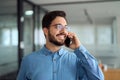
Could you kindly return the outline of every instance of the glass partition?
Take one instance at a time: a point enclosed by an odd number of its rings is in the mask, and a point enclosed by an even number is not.
[[[38,14],[41,16],[37,19],[39,19],[38,22],[39,20],[38,24],[39,24],[35,29],[35,41],[36,49],[38,50],[39,49],[44,45],[46,40],[45,39],[42,29],[42,22],[41,24],[42,20],[42,19],[46,12],[41,9],[39,9],[40,13]]]
[[[24,42],[24,55],[26,55],[32,52],[33,44],[33,28],[34,30],[33,25],[33,6],[30,4],[26,2],[24,2],[23,10],[24,8],[23,13],[24,11],[24,27],[23,25],[24,30],[23,34]]]
[[[17,4],[16,0],[12,0],[12,3],[11,0],[8,0],[6,3],[5,0],[2,0],[0,3],[0,78],[1,80],[1,76],[17,71],[18,66],[17,65],[17,53],[18,37],[17,22],[17,14],[16,7],[17,9],[16,2]]]

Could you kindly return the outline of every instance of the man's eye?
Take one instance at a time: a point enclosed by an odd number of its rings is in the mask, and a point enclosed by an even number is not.
[[[57,25],[57,27],[58,29],[62,28],[62,25]]]

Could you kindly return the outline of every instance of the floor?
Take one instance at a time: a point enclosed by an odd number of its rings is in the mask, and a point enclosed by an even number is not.
[[[17,72],[18,71],[13,71],[15,72],[12,72],[2,76],[0,76],[0,80],[16,80]]]

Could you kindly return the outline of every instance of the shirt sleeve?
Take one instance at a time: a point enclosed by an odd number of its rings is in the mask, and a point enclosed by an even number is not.
[[[23,60],[22,60],[20,68],[17,76],[17,80],[30,80],[28,79],[27,78],[27,70],[28,68],[27,63],[29,62],[26,62],[27,60],[23,58]]]
[[[82,44],[81,46],[74,51],[77,57],[78,57],[77,67],[78,71],[77,69],[78,73],[78,76],[79,80],[104,80],[104,76],[99,66],[98,65],[97,61],[94,56],[91,55]]]

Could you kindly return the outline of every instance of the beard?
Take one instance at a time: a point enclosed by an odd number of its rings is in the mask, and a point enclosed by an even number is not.
[[[55,38],[50,32],[49,30],[48,33],[48,38],[50,42],[57,46],[61,46],[64,45],[64,41],[60,42],[59,40],[58,42],[56,38],[55,40]],[[57,34],[60,35],[62,34]]]

